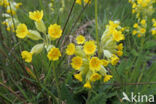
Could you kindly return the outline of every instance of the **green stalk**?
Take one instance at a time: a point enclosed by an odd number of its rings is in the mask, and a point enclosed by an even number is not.
[[[96,39],[98,50],[98,55],[100,55],[100,49],[98,35],[98,9],[97,0],[95,0],[95,18],[96,30]]]
[[[53,75],[55,79],[56,83],[57,92],[58,94],[58,96],[61,100],[61,92],[59,86],[59,82],[58,78],[56,74],[56,70],[54,62],[53,63]],[[59,99],[59,104],[60,104],[60,100]]]
[[[93,88],[89,89],[88,96],[86,102],[86,104],[89,104],[89,101],[91,97],[92,89]]]
[[[45,78],[44,83],[45,85],[48,79],[49,79],[51,75],[51,69],[52,71],[51,67],[52,69],[52,63],[51,61],[50,66],[48,70],[48,72]]]

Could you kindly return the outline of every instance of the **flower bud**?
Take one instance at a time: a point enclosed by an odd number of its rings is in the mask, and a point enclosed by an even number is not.
[[[41,52],[43,50],[44,46],[43,42],[42,44],[38,44],[34,46],[31,50],[31,51],[33,54],[37,54]]]
[[[29,32],[27,36],[29,38],[33,40],[38,40],[42,38],[39,32],[34,30],[29,30]]]
[[[39,30],[40,32],[44,32],[42,33],[46,34],[46,27],[43,21],[42,20],[38,22],[35,22],[35,25],[38,31]]]

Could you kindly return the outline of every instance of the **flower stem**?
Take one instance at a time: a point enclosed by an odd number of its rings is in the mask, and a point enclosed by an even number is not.
[[[96,30],[96,39],[98,50],[98,56],[100,53],[100,49],[98,35],[98,10],[97,5],[98,7],[97,2],[97,0],[95,0],[95,18]]]
[[[58,96],[61,100],[61,92],[59,86],[59,82],[58,78],[56,74],[56,70],[54,62],[53,63],[53,75],[55,79],[56,83],[57,92],[58,94]],[[59,104],[60,104],[60,100],[59,99]]]
[[[91,95],[92,89],[89,89],[88,96],[86,102],[86,104],[89,104],[89,102]]]

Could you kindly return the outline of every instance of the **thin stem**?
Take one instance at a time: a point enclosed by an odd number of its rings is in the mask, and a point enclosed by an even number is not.
[[[96,40],[98,48],[98,55],[100,55],[100,49],[98,35],[98,7],[97,0],[95,0],[95,18],[96,30]]]
[[[57,90],[58,96],[61,100],[61,92],[59,86],[59,82],[58,78],[56,74],[56,70],[54,62],[53,63],[53,75],[55,79],[56,83]],[[59,99],[59,104],[60,104],[60,100]]]
[[[52,62],[50,62],[50,66],[48,70],[48,72],[45,78],[44,83],[45,85],[50,76],[51,72],[52,68],[51,70],[52,66]]]
[[[68,17],[64,26],[62,34],[64,34],[64,32],[68,23],[69,20],[71,16],[71,14],[73,10],[76,0],[74,0],[74,1],[70,10],[70,13],[69,11]]]
[[[75,22],[74,21],[74,25],[72,25],[72,27],[68,35],[69,35],[73,32],[72,31],[75,27],[81,16],[82,15],[89,4],[88,2],[85,6],[85,8],[84,6],[80,13]],[[92,0],[87,1],[90,2]]]
[[[90,89],[88,93],[88,98],[87,96],[86,104],[89,104],[89,102],[91,95],[92,89]]]
[[[23,104],[27,104],[26,103],[25,99],[21,98],[20,96],[16,94],[16,92],[12,90],[12,89],[1,82],[0,81],[0,85],[7,89],[20,100],[23,102],[25,103]]]
[[[74,6],[76,2],[76,0],[74,0],[74,1],[71,8],[69,13],[65,24],[63,28],[62,35],[65,35],[64,34],[65,30],[71,16],[71,14],[73,10]],[[61,38],[60,38],[57,43],[58,44],[60,42]],[[62,36],[62,37],[63,37],[63,36]]]

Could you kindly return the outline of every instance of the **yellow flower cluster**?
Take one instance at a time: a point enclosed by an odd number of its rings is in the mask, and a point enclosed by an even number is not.
[[[0,6],[4,6],[5,7],[9,6],[9,4],[8,0],[0,0]]]
[[[147,20],[143,19],[139,22],[134,24],[133,26],[134,30],[133,29],[132,35],[136,35],[136,33],[138,37],[140,37],[145,36],[147,24],[146,25],[146,21]]]
[[[9,0],[11,1],[7,0],[0,0],[0,6],[2,6],[6,8],[6,12],[9,14],[15,15],[16,14],[16,10],[23,4],[21,3],[17,3],[13,1]]]
[[[33,46],[30,52],[26,51],[24,51],[21,53],[22,57],[25,61],[29,63],[30,62],[32,61],[32,56],[33,54],[37,54],[41,52],[44,48],[46,49],[48,53],[47,55],[48,59],[54,61],[58,60],[61,55],[61,54],[60,50],[53,45],[51,45],[51,42],[52,40],[60,38],[62,34],[62,30],[60,25],[54,24],[49,26],[48,30],[48,34],[45,33],[47,33],[46,30],[47,30],[45,25],[42,19],[43,17],[43,13],[42,9],[41,11],[36,10],[38,11],[30,12],[29,13],[29,18],[33,20],[34,20],[36,28],[38,29],[36,30],[32,30],[28,29],[26,24],[20,23],[17,27],[16,31],[16,35],[17,37],[22,39],[27,38],[34,40],[43,40],[43,42],[35,45],[36,46]],[[41,31],[45,36],[43,38],[40,34]]]
[[[3,15],[1,16],[5,17],[5,20],[1,23],[5,25],[6,25],[7,29],[6,27],[7,31],[11,31],[15,32],[15,30],[14,26],[16,26],[19,22],[17,18],[11,16],[14,15],[15,15],[17,10],[22,4],[23,3],[17,3],[13,1],[5,0],[0,0],[0,6],[2,6],[6,8],[6,12],[1,14]]]
[[[76,3],[80,5],[82,5],[82,0],[76,0]],[[84,3],[88,4],[86,3],[90,4],[91,2],[91,0],[84,0]]]
[[[153,18],[152,21],[153,23],[151,31],[153,36],[156,36],[156,19]]]
[[[109,64],[108,63],[106,60],[102,59],[100,59],[96,56],[97,48],[95,41],[92,40],[86,41],[85,37],[81,35],[80,35],[76,37],[76,41],[77,45],[73,44],[75,43],[71,43],[67,46],[66,50],[66,54],[69,55],[74,55],[74,56],[71,61],[71,65],[73,69],[77,70],[78,73],[74,75],[75,78],[81,82],[82,82],[84,78],[85,85],[84,83],[84,87],[89,88],[91,88],[91,83],[101,79],[103,76],[104,78],[104,82],[105,82],[109,81],[112,77],[111,75],[107,75],[107,71],[105,67]],[[109,76],[111,77],[108,77]]]
[[[124,34],[121,32],[125,29],[124,28],[120,26],[120,22],[118,21],[109,21],[109,23],[110,24],[106,25],[106,29],[103,34],[101,40],[100,49],[103,54],[104,59],[108,61],[104,61],[104,64],[107,65],[109,61],[112,65],[116,65],[119,61],[119,56],[122,56],[123,54],[123,45],[121,42],[119,45],[119,42],[125,39]]]
[[[147,17],[152,15],[153,14],[155,9],[154,9],[153,5],[155,2],[155,0],[129,0],[129,1],[132,5],[132,12],[133,14],[136,13],[136,16],[139,20],[140,17],[147,18]]]
[[[136,33],[138,37],[146,36],[145,35],[145,34],[147,30],[146,27],[147,29],[147,25],[146,21],[148,21],[148,18],[153,14],[155,10],[153,6],[156,1],[154,0],[129,0],[129,1],[132,5],[132,13],[135,13],[136,15],[136,19],[137,17],[138,22],[133,25],[134,30],[132,31],[132,35],[136,35]],[[153,36],[155,33],[155,28],[153,28],[151,30]],[[153,22],[154,24],[154,19]]]

